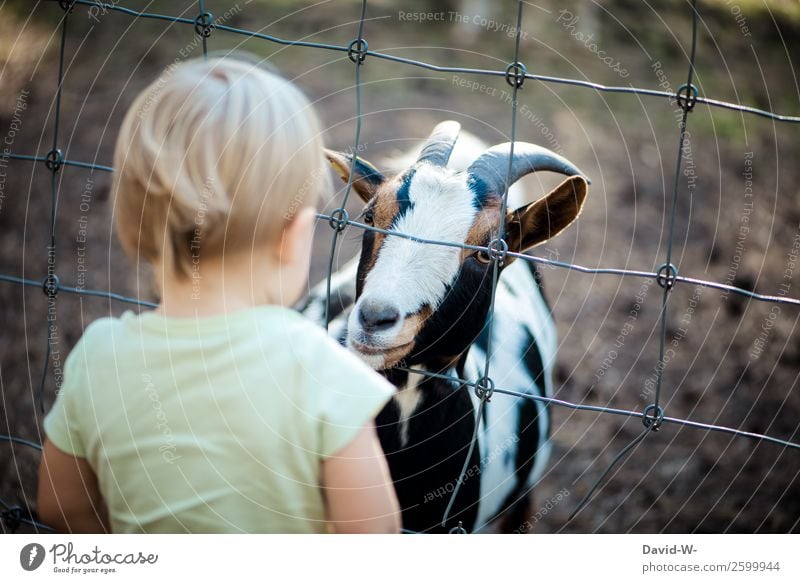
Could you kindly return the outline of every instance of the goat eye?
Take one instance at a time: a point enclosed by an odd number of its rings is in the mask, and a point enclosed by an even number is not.
[[[489,254],[485,251],[482,250],[475,253],[475,257],[480,263],[485,264],[489,264],[493,261]]]
[[[372,225],[374,221],[374,215],[373,211],[369,210],[364,213],[363,219],[366,224],[368,224]]]

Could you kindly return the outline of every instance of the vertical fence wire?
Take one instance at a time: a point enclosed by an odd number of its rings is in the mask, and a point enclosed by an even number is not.
[[[619,462],[652,432],[658,431],[663,422],[665,413],[660,404],[660,395],[664,370],[665,346],[667,334],[667,316],[669,295],[674,285],[678,270],[672,263],[675,225],[681,173],[689,112],[693,109],[696,92],[693,83],[697,41],[697,11],[696,0],[692,0],[692,20],[691,45],[686,83],[677,90],[677,102],[682,111],[679,127],[678,149],[672,196],[667,241],[666,262],[659,268],[657,282],[663,289],[660,313],[659,354],[656,370],[656,383],[653,402],[645,408],[642,419],[645,429],[619,452],[595,481],[570,515],[569,520],[573,519],[581,510],[587,506],[592,496],[615,466]]]
[[[50,186],[51,199],[50,203],[49,245],[47,249],[47,259],[46,276],[42,283],[42,289],[47,298],[47,312],[45,320],[46,334],[45,356],[39,385],[38,396],[40,413],[44,414],[44,391],[49,369],[53,343],[56,335],[57,319],[57,305],[56,300],[59,289],[59,280],[56,268],[56,229],[59,186],[58,176],[63,162],[63,153],[58,147],[59,132],[61,112],[61,101],[64,72],[65,50],[68,18],[73,6],[72,2],[62,1],[60,5],[64,12],[61,22],[61,28],[57,83],[55,95],[53,137],[51,150],[47,156],[46,164],[51,173]]]
[[[800,306],[800,299],[759,293],[733,286],[680,275],[672,262],[674,235],[688,115],[697,103],[751,114],[781,122],[800,123],[800,116],[791,116],[701,96],[694,84],[698,13],[696,0],[692,0],[692,35],[687,81],[675,93],[632,87],[614,87],[583,80],[568,79],[528,73],[519,59],[523,1],[518,0],[514,61],[503,71],[444,66],[369,50],[364,34],[367,1],[362,0],[357,38],[346,47],[320,43],[286,40],[274,36],[215,23],[203,0],[198,0],[198,15],[195,20],[133,10],[116,4],[91,0],[53,0],[63,9],[58,57],[58,81],[54,97],[53,146],[46,156],[4,153],[4,158],[45,164],[50,173],[50,210],[46,276],[40,281],[0,273],[0,281],[25,286],[39,287],[47,297],[46,340],[45,355],[37,396],[40,411],[44,414],[44,393],[56,336],[56,298],[59,292],[102,298],[149,307],[154,304],[109,291],[84,289],[61,284],[56,269],[56,232],[60,171],[67,166],[111,172],[112,167],[66,159],[58,146],[64,76],[68,16],[77,4],[139,17],[192,25],[202,41],[203,59],[208,57],[208,39],[215,28],[280,44],[346,52],[355,67],[356,128],[350,171],[340,206],[328,216],[320,214],[334,230],[329,255],[325,302],[325,326],[329,323],[332,275],[339,239],[347,226],[404,237],[430,245],[453,245],[448,242],[418,239],[406,234],[383,230],[351,220],[345,210],[353,185],[357,156],[360,149],[362,121],[361,90],[361,66],[367,56],[435,71],[504,77],[512,87],[510,160],[502,198],[501,220],[494,239],[486,246],[454,245],[462,248],[486,252],[493,260],[491,298],[487,321],[488,343],[482,378],[474,382],[428,371],[413,371],[430,376],[446,378],[467,390],[474,389],[479,399],[475,429],[469,444],[467,457],[441,522],[446,523],[466,474],[478,437],[478,426],[484,407],[494,391],[518,397],[571,408],[641,418],[646,428],[615,456],[574,510],[570,519],[583,509],[617,463],[664,422],[765,441],[799,450],[800,444],[761,434],[679,418],[666,417],[661,404],[667,324],[668,301],[672,287],[679,282],[725,290],[760,301]],[[509,251],[505,239],[505,219],[517,121],[517,93],[526,79],[587,88],[597,91],[655,96],[676,101],[683,111],[679,125],[679,145],[671,203],[665,263],[655,272],[608,268],[590,268]],[[583,272],[652,278],[663,288],[660,315],[659,353],[653,402],[642,412],[582,405],[548,397],[520,393],[495,386],[489,375],[490,369],[494,305],[500,265],[507,256]],[[23,509],[0,500],[3,522],[7,525],[28,524],[39,530],[53,530],[24,515]],[[19,437],[0,434],[0,440],[41,450],[41,445]],[[460,524],[450,532],[465,532]]]
[[[500,216],[495,236],[488,246],[490,256],[492,260],[492,281],[489,307],[486,325],[487,331],[487,342],[483,376],[477,383],[475,390],[479,400],[473,431],[464,463],[449,500],[442,519],[442,528],[445,526],[467,474],[471,458],[477,443],[480,424],[486,403],[491,399],[494,383],[490,376],[490,368],[493,344],[493,334],[496,293],[501,265],[505,259],[508,246],[505,240],[506,228],[506,216],[508,204],[508,195],[512,174],[514,150],[516,140],[518,93],[525,80],[525,69],[520,60],[520,49],[523,9],[523,0],[517,0],[514,59],[506,68],[506,80],[512,88],[510,141],[507,171],[502,194]],[[460,533],[465,531],[460,522],[451,532]],[[463,390],[469,390],[465,385]]]
[[[368,43],[363,37],[365,24],[367,0],[362,0],[357,38],[350,43],[347,53],[355,68],[356,124],[354,143],[351,159],[350,171],[340,207],[332,211],[329,223],[334,231],[331,242],[327,273],[325,307],[324,325],[327,331],[330,321],[331,284],[336,253],[339,239],[349,223],[349,218],[346,207],[353,185],[361,137],[362,121],[361,88],[361,67],[368,53]]]
[[[200,37],[202,43],[203,57],[206,61],[208,57],[208,39],[210,36],[213,25],[213,17],[211,13],[206,12],[205,5],[205,0],[198,0],[198,7],[199,13],[196,19],[195,31]]]
[[[663,363],[665,352],[665,344],[667,333],[667,312],[669,295],[674,285],[674,278],[678,270],[672,263],[672,257],[674,242],[674,234],[681,173],[686,136],[688,116],[693,107],[692,96],[693,82],[697,40],[697,13],[696,0],[692,0],[692,36],[687,78],[687,83],[678,90],[678,96],[685,90],[686,94],[684,100],[678,99],[678,103],[682,109],[682,114],[679,126],[679,136],[677,157],[670,214],[670,219],[667,244],[666,260],[661,269],[665,271],[663,279],[658,280],[663,289],[660,319],[660,330],[659,363],[657,367],[655,392],[652,406],[654,415],[658,417],[660,408],[660,395],[664,368]]]

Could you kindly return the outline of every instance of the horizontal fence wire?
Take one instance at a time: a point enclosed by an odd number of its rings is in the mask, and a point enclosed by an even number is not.
[[[657,280],[662,277],[659,273],[650,271],[607,267],[590,267],[519,252],[507,251],[506,256],[535,263],[574,271],[587,274],[614,275],[624,277],[632,277]],[[685,283],[728,292],[762,302],[800,306],[800,298],[763,294],[728,284],[676,274],[673,279],[675,283]],[[403,238],[424,244],[446,246],[487,253],[493,251],[488,246],[462,244],[417,237],[401,232],[382,229],[350,219],[344,219],[343,224],[367,231],[371,231],[394,237]],[[108,291],[79,288],[58,283],[58,290],[65,293],[97,297],[155,309],[157,303]],[[0,282],[12,283],[30,287],[42,288],[46,281],[0,274]],[[342,220],[329,214],[317,213],[317,218],[323,221],[335,221]]]
[[[0,497],[0,521],[8,531],[15,532],[22,523],[31,526],[38,532],[55,532],[55,529],[31,518],[29,511],[18,505],[11,505]]]
[[[59,4],[64,11],[62,19],[52,147],[48,155],[3,153],[2,159],[44,163],[51,173],[51,209],[47,275],[38,280],[0,273],[0,282],[42,289],[54,311],[58,293],[99,298],[149,308],[157,307],[155,303],[110,291],[86,289],[60,283],[56,271],[56,217],[58,193],[58,174],[62,168],[76,168],[93,171],[114,172],[111,166],[65,158],[58,146],[58,137],[68,15],[78,6],[140,18],[192,26],[202,41],[204,57],[208,55],[207,42],[215,30],[289,46],[343,52],[354,64],[356,104],[356,128],[353,152],[358,152],[362,121],[360,70],[369,57],[437,72],[503,77],[511,86],[515,96],[512,102],[511,149],[516,141],[516,94],[528,79],[548,84],[567,85],[602,92],[662,98],[678,104],[683,111],[680,125],[679,146],[671,208],[666,260],[657,272],[607,267],[589,267],[512,251],[497,252],[497,246],[479,246],[420,238],[401,232],[382,229],[350,219],[344,207],[352,190],[352,167],[340,207],[330,214],[318,213],[318,219],[329,223],[333,230],[327,279],[325,317],[328,322],[334,259],[339,239],[347,227],[406,238],[424,245],[441,245],[488,253],[493,262],[492,299],[496,290],[500,263],[508,257],[584,273],[653,279],[662,287],[659,363],[663,361],[668,296],[676,284],[691,284],[733,293],[756,301],[800,306],[800,298],[763,294],[731,285],[682,275],[671,262],[683,147],[688,116],[696,104],[744,113],[784,123],[800,123],[800,116],[780,114],[751,106],[701,96],[693,83],[697,37],[697,0],[692,0],[692,42],[687,83],[674,92],[627,86],[610,86],[590,81],[530,73],[520,61],[520,36],[523,2],[518,0],[514,60],[503,70],[444,66],[369,49],[364,33],[368,0],[362,0],[356,38],[348,46],[289,39],[218,23],[206,9],[204,0],[198,0],[198,14],[195,19],[136,10],[114,3],[85,0],[49,0]],[[483,379],[471,381],[440,372],[403,368],[407,371],[444,380],[477,391],[483,405],[492,392],[575,410],[617,415],[642,419],[646,429],[621,450],[596,481],[574,511],[573,516],[585,505],[614,465],[650,433],[664,423],[723,433],[770,443],[792,449],[800,449],[799,443],[759,433],[665,415],[659,403],[662,370],[660,366],[655,401],[641,412],[574,402],[550,397],[526,394],[492,385],[488,392],[491,351],[487,350]],[[23,523],[39,531],[50,533],[53,529],[35,520],[23,509],[0,500],[2,523],[13,532]],[[48,321],[46,355],[40,384],[39,403],[43,410],[43,392],[48,372],[52,339]],[[0,435],[0,440],[40,450],[42,446],[34,441],[10,435]],[[448,506],[449,513],[464,477],[465,465]],[[496,241],[502,241],[503,227],[501,223]],[[470,443],[470,452],[477,441],[477,430]],[[460,524],[450,532],[465,532]],[[502,201],[506,206],[507,184]],[[491,326],[493,308],[488,321]]]
[[[524,78],[554,84],[562,84],[591,89],[601,92],[649,96],[674,100],[676,95],[667,91],[627,86],[610,86],[590,81],[535,74],[525,72]],[[486,76],[507,77],[507,72],[503,70],[444,66],[367,49],[364,55],[437,72],[470,74]],[[218,30],[264,40],[286,46],[306,47],[347,53],[352,48],[348,46],[286,39],[256,31],[243,29],[214,22],[213,28]],[[786,115],[750,106],[713,99],[697,95],[695,101],[709,106],[751,114],[782,122],[800,123],[800,115]],[[109,11],[114,11],[141,18],[155,19],[195,26],[198,20],[134,10],[114,3],[107,3],[90,0],[73,0],[72,5],[92,6]],[[63,5],[66,0],[49,0]],[[363,19],[358,25],[363,28]]]

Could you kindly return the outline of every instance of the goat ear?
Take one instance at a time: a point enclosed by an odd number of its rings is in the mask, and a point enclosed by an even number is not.
[[[374,195],[377,189],[385,180],[383,174],[374,166],[368,162],[360,158],[356,157],[352,184],[353,188],[364,202],[368,202]],[[353,156],[349,154],[334,151],[326,149],[325,154],[331,166],[335,170],[345,183],[348,182],[353,164]]]
[[[506,238],[509,250],[515,252],[523,252],[550,239],[562,231],[574,221],[581,212],[588,190],[587,180],[581,176],[573,176],[564,181],[544,198],[508,213],[507,219]]]

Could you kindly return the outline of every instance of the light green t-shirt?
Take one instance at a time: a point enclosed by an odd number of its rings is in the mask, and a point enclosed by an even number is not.
[[[218,316],[198,318],[166,318],[154,312],[100,319],[90,325],[67,359],[63,386],[44,424],[48,438],[62,451],[86,459],[96,474],[109,511],[112,532],[327,532],[321,486],[321,460],[341,450],[393,395],[395,388],[330,338],[321,329],[288,308],[265,306]]]

